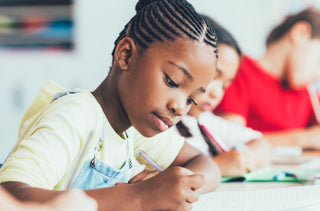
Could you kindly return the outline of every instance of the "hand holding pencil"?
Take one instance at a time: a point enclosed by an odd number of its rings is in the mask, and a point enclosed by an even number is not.
[[[165,170],[151,158],[148,154],[141,150],[139,153],[145,160],[153,166],[156,170],[151,171],[147,169],[145,170],[149,175],[143,179],[137,178],[132,178],[129,183],[135,183],[131,185],[137,186],[138,189],[148,189],[149,194],[142,196],[146,198],[143,200],[150,200],[154,201],[154,206],[161,210],[190,210],[193,202],[197,201],[199,192],[198,194],[196,190],[202,187],[205,183],[204,176],[194,173],[188,169],[181,167],[171,167]],[[148,207],[143,207],[142,210],[152,210],[152,208]],[[139,174],[143,174],[143,172]]]
[[[129,180],[129,184],[141,182],[150,178],[158,174],[158,173],[163,171],[162,167],[158,164],[146,153],[142,150],[140,150],[139,153],[147,162],[155,168],[155,170],[151,170],[146,166],[144,170]]]
[[[196,190],[200,188],[205,184],[205,180],[203,176],[199,174],[195,174],[191,171],[187,169],[182,167],[175,166],[169,168],[146,180],[138,183],[132,184],[137,190],[137,192],[143,192],[148,194],[142,194],[142,201],[153,201],[152,208],[148,202],[149,207],[143,207],[143,202],[141,210],[153,210],[154,207],[158,210],[191,210],[192,206],[192,203],[198,200],[199,194]]]

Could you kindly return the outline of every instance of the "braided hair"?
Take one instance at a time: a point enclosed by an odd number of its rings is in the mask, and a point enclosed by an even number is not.
[[[242,55],[242,52],[237,42],[231,33],[217,22],[208,16],[207,16],[203,14],[199,14],[207,21],[208,25],[215,29],[215,31],[218,41],[219,44],[223,44],[235,49],[240,59]],[[189,128],[181,121],[176,124],[179,134],[186,138],[189,138],[193,136],[191,133]],[[208,137],[204,137],[205,139]],[[203,130],[202,133],[203,135]]]
[[[139,0],[135,8],[137,13],[125,26],[114,43],[115,45],[112,54],[113,57],[114,55],[115,48],[121,39],[125,37],[129,37],[133,39],[135,43],[142,47],[143,49],[147,49],[150,44],[154,42],[161,42],[167,40],[173,41],[178,37],[186,38],[197,41],[206,43],[206,44],[215,48],[214,52],[217,57],[217,41],[215,32],[207,23],[205,19],[197,13],[192,5],[185,0]]]

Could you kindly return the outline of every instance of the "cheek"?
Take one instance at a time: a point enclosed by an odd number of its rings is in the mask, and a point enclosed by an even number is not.
[[[224,94],[224,90],[223,88],[224,84],[222,83],[225,81],[221,80],[217,80],[213,85],[210,90],[210,94],[211,92],[215,97],[216,100],[221,100],[221,98],[222,98]]]
[[[216,100],[215,98],[216,103],[212,106],[216,107],[221,101],[223,97],[224,93],[224,92],[222,89],[217,95]]]
[[[149,80],[142,88],[138,94],[140,95],[142,99],[141,99],[146,106],[151,105],[159,105],[165,102],[166,101],[166,97],[169,93],[167,89],[168,87],[164,83],[161,77],[159,77],[153,80]]]
[[[311,54],[307,54],[302,52],[298,52],[298,53],[293,54],[290,58],[288,62],[287,69],[287,80],[291,88],[299,88],[308,85],[313,79],[313,74],[315,67],[315,58],[312,56],[308,56]]]
[[[197,106],[193,105],[193,107],[192,105],[188,113],[190,116],[197,117],[203,112],[201,108],[199,107],[201,106]]]

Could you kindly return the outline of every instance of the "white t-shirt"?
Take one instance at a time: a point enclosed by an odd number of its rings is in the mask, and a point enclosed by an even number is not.
[[[240,144],[244,144],[250,140],[262,138],[262,134],[259,132],[243,126],[234,123],[217,116],[210,112],[204,112],[199,116],[198,120],[191,116],[187,115],[183,117],[182,121],[189,129],[192,137],[186,139],[187,142],[207,155],[210,155],[209,147],[204,139],[198,126],[198,122],[206,127],[211,134],[215,136],[220,138],[225,144],[231,148],[235,147]]]
[[[184,143],[184,139],[177,135],[175,131],[169,130],[151,138],[144,137],[136,131],[133,127],[129,128],[127,132],[133,143],[134,155],[127,155],[127,145],[126,140],[122,138],[113,130],[95,97],[88,91],[81,91],[81,93],[72,94],[64,96],[44,107],[39,113],[25,116],[19,132],[19,141],[1,169],[0,174],[0,183],[11,181],[17,181],[26,183],[34,187],[61,190],[65,189],[74,171],[78,171],[84,162],[93,156],[95,146],[101,135],[102,128],[104,128],[104,141],[102,149],[97,158],[115,169],[119,169],[127,158],[127,156],[135,156],[137,160],[146,163],[138,154],[139,149],[143,149],[147,153],[164,168],[169,167],[180,151]],[[77,159],[81,159],[81,166],[75,166]],[[34,102],[32,111],[36,110],[37,104]],[[92,140],[88,140],[89,135],[92,131]],[[86,146],[85,152],[82,154],[83,146]],[[86,145],[87,140],[91,142]],[[80,153],[83,157],[79,158]]]

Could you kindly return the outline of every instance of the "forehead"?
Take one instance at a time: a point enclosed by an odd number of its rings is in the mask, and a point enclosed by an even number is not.
[[[219,46],[219,58],[217,62],[217,69],[223,73],[227,78],[233,78],[235,75],[238,69],[240,62],[240,58],[236,50],[228,45],[222,44],[220,45]]]
[[[146,53],[153,55],[153,59],[161,61],[171,61],[180,66],[188,70],[192,75],[196,76],[199,74],[205,74],[212,79],[215,71],[217,61],[216,56],[214,52],[215,48],[206,44],[202,43],[198,41],[193,41],[188,39],[182,38],[177,38],[176,40],[172,41],[158,42],[152,43],[146,51]]]

